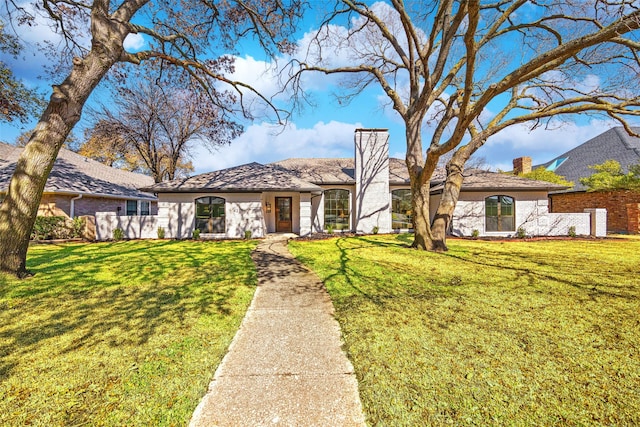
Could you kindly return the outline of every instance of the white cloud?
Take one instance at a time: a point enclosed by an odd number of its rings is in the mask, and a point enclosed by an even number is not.
[[[123,43],[124,49],[129,52],[136,52],[140,50],[144,47],[146,43],[143,36],[140,34],[128,34]]]
[[[227,146],[222,147],[212,153],[202,146],[198,146],[194,151],[193,160],[196,174],[235,166],[251,162],[266,163],[292,158],[307,157],[353,157],[353,135],[356,128],[362,127],[361,123],[347,123],[332,121],[327,123],[321,122],[316,123],[312,128],[301,128],[291,125],[284,129],[275,127],[266,123],[253,125],[246,129],[246,132]]]

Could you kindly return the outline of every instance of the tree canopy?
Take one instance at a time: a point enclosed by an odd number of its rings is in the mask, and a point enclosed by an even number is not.
[[[614,160],[607,160],[601,164],[590,166],[595,172],[591,176],[580,179],[580,183],[585,185],[590,192],[597,191],[626,190],[640,191],[640,164],[632,165],[628,167],[628,172],[625,172],[618,161]]]
[[[28,88],[16,77],[9,67],[4,61],[0,60],[0,122],[12,122],[16,120],[24,122],[29,118],[35,115],[44,107],[45,103],[42,97],[36,90]],[[0,19],[0,52],[12,56],[17,57],[24,48],[17,37],[5,31],[5,23]]]

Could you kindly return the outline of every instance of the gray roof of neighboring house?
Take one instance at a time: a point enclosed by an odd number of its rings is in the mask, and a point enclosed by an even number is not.
[[[574,183],[574,187],[566,192],[585,191],[586,187],[580,184],[580,179],[592,175],[595,171],[588,167],[610,160],[617,160],[625,170],[631,165],[640,163],[640,138],[629,136],[623,127],[615,127],[560,155],[548,162],[538,166],[548,167],[560,159],[565,159],[555,169],[555,173]],[[640,127],[632,127],[633,131],[640,134]]]
[[[113,168],[63,148],[60,151],[48,178],[44,189],[44,193],[63,193],[88,195],[129,199],[143,199],[156,200],[153,195],[139,190],[139,188],[153,184],[153,179],[149,176]],[[10,145],[0,142],[0,192],[6,192],[11,178],[14,172],[17,160],[23,148]]]
[[[158,193],[215,191],[220,192],[251,192],[274,191],[290,191],[313,192],[322,190],[319,186],[300,178],[286,169],[252,162],[248,164],[212,172],[201,174],[188,178],[163,182],[144,188],[148,191]]]

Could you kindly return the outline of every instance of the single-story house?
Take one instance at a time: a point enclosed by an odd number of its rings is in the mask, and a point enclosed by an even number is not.
[[[626,172],[631,165],[640,164],[640,138],[629,135],[623,127],[614,127],[545,163],[534,167],[544,167],[573,182],[574,186],[570,188],[550,191],[550,211],[554,213],[562,213],[598,207],[607,209],[607,228],[609,232],[640,233],[640,193],[627,190],[588,192],[586,187],[579,180],[590,176],[595,172],[590,166],[601,164],[608,160],[616,160]],[[531,171],[531,158],[514,159],[514,169],[515,173]],[[640,127],[633,127],[633,132],[640,133]]]
[[[129,216],[148,216],[157,214],[157,198],[153,194],[139,190],[139,188],[152,185],[154,181],[150,176],[114,168],[80,155],[62,147],[55,162],[45,186],[38,213],[43,216],[65,216],[71,218],[82,216],[95,216],[96,212],[110,212],[116,215]],[[23,148],[0,142],[0,201],[4,198],[21,152]]]
[[[253,163],[143,187],[143,191],[156,193],[158,200],[158,213],[155,225],[138,234],[139,227],[125,224],[116,216],[99,214],[99,238],[109,239],[116,227],[122,229],[131,238],[157,237],[157,228],[164,228],[166,238],[190,238],[196,228],[204,238],[241,238],[248,232],[254,237],[262,237],[269,233],[294,233],[302,236],[329,231],[346,231],[360,233],[409,231],[413,228],[409,177],[404,161],[388,157],[389,135],[386,129],[356,129],[355,134],[355,158],[289,159],[269,164]],[[513,236],[520,227],[529,235],[568,234],[570,226],[575,228],[577,234],[596,234],[596,228],[591,225],[592,213],[579,213],[559,216],[548,213],[548,192],[565,188],[554,184],[474,169],[465,179],[450,231],[456,235],[471,235],[475,230],[483,236]],[[439,171],[431,182],[432,218],[443,189],[443,172]]]

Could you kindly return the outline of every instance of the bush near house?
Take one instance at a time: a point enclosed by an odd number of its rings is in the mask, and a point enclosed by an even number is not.
[[[323,241],[292,241],[288,246],[299,259],[318,273],[330,293],[343,334],[345,348],[358,376],[360,394],[369,425],[411,426],[478,425],[640,425],[640,323],[640,238],[591,240],[489,242],[476,240],[449,240],[449,251],[441,254],[407,250],[411,235],[327,239]]]
[[[45,426],[82,425],[136,426],[163,426],[186,425],[209,383],[244,315],[255,290],[256,276],[250,254],[255,245],[253,241],[214,242],[165,241],[132,241],[91,244],[38,245],[29,249],[27,267],[36,275],[20,281],[0,273],[0,426],[40,425]]]

